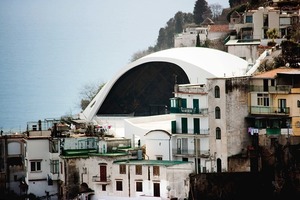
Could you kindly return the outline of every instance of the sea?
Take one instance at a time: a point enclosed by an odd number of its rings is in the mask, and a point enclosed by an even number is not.
[[[46,18],[40,21],[38,17],[32,15],[21,7],[25,5],[20,3],[20,8],[5,7],[0,8],[0,114],[0,129],[6,133],[18,133],[26,130],[27,123],[48,119],[58,119],[64,116],[76,115],[81,111],[80,106],[80,102],[81,98],[80,93],[86,84],[97,81],[95,76],[99,63],[93,62],[99,52],[100,42],[96,35],[91,36],[91,31],[84,29],[81,30],[77,28],[85,24],[84,20],[79,22],[75,21],[72,26],[64,23],[59,23],[60,21],[64,22],[64,18],[52,20],[50,15],[44,16],[40,13],[40,17]]]

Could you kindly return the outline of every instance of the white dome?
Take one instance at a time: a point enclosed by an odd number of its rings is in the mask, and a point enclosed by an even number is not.
[[[174,48],[153,53],[139,59],[129,64],[124,67],[108,82],[104,86],[83,112],[82,118],[86,118],[88,120],[92,120],[108,94],[118,79],[122,77],[125,73],[134,68],[146,63],[155,62],[165,62],[174,64],[180,67],[186,74],[191,84],[202,83],[206,83],[206,78],[223,77],[228,77],[241,76],[245,75],[248,67],[248,62],[238,57],[228,53],[219,50],[207,48],[197,47],[184,47],[182,48]]]

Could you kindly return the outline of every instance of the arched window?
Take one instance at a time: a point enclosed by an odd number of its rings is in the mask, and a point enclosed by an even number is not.
[[[221,117],[221,112],[219,107],[216,107],[215,110],[215,119],[220,119]]]
[[[221,130],[218,126],[216,129],[216,139],[221,139]]]
[[[215,86],[215,98],[220,98],[220,90],[219,86]]]

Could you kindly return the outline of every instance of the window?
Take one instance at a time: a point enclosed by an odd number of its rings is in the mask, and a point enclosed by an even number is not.
[[[215,110],[215,119],[220,119],[221,117],[221,112],[219,107],[216,107]]]
[[[118,181],[120,180],[116,181],[116,191],[123,191],[122,182],[123,181]]]
[[[264,27],[268,27],[269,25],[268,21],[269,23],[268,18],[268,14],[264,14],[263,17],[263,25]]]
[[[300,107],[300,100],[297,100],[297,107]]]
[[[143,182],[136,182],[136,191],[138,192],[142,192],[143,190]]]
[[[188,138],[183,138],[181,139],[182,143],[182,152],[183,154],[187,154],[188,152]]]
[[[269,106],[269,98],[268,94],[263,94],[259,93],[258,95],[257,93],[257,105],[260,106]]]
[[[102,185],[102,191],[106,191],[106,185]]]
[[[53,174],[58,174],[59,172],[59,160],[50,160],[50,172]]]
[[[159,176],[160,174],[160,170],[159,166],[153,166],[153,176]]]
[[[126,165],[119,165],[119,173],[122,174],[126,174]]]
[[[252,23],[253,21],[253,17],[251,16],[246,16],[246,23]]]
[[[216,139],[221,139],[221,130],[218,126],[216,129]]]
[[[49,152],[52,153],[58,153],[58,140],[53,140],[49,141]]]
[[[156,160],[163,160],[162,157],[163,156],[156,156]]]
[[[31,168],[31,172],[34,172],[41,171],[41,161],[32,161],[30,162]]]
[[[187,157],[182,157],[182,161],[187,162],[189,161]]]
[[[194,123],[194,134],[200,134],[200,119],[199,118],[195,118],[193,119]]]
[[[220,90],[219,86],[215,86],[215,98],[220,98]]]
[[[182,128],[182,133],[187,133],[188,131],[187,118],[181,118]]]
[[[140,165],[136,165],[135,167],[136,175],[142,175],[142,166]]]

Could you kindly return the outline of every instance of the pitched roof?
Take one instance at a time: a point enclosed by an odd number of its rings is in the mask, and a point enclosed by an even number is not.
[[[215,23],[212,21],[213,20],[207,17],[201,24],[202,25],[211,25]]]
[[[209,32],[229,32],[229,28],[228,24],[223,24],[225,25],[210,25]]]
[[[275,78],[278,73],[283,73],[294,74],[298,74],[300,73],[300,69],[296,68],[290,68],[283,67],[275,69],[265,72],[263,72],[259,74],[253,76],[253,78]]]

